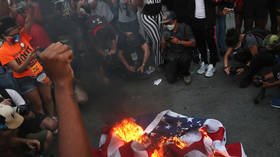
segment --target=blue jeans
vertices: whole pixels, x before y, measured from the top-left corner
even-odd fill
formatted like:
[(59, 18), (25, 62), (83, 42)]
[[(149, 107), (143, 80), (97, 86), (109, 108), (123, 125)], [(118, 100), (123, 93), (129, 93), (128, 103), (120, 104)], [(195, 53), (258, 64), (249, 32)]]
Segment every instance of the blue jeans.
[(226, 34), (226, 16), (219, 16), (218, 18), (217, 16), (216, 24), (216, 28), (217, 44), (218, 52), (221, 54), (225, 52), (226, 50), (225, 36)]
[(13, 77), (11, 72), (9, 71), (4, 71), (1, 66), (0, 69), (1, 67), (0, 72), (0, 87), (4, 89), (11, 89), (18, 90), (18, 87), (16, 83), (14, 78)]

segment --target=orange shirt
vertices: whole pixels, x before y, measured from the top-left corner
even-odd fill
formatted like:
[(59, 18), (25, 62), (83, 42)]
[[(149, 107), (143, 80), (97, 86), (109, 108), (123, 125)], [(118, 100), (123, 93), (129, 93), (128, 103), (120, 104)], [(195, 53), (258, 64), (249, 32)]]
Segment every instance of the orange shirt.
[[(20, 41), (12, 45), (11, 46), (8, 42), (4, 42), (2, 46), (0, 48), (0, 62), (4, 65), (8, 64), (10, 62), (15, 60), (19, 65), (23, 64), (24, 62), (27, 58), (28, 54), (35, 50), (34, 49), (30, 44), (31, 37), (25, 33), (23, 29), (22, 29), (20, 33)], [(16, 78), (20, 78), (28, 76), (36, 76), (40, 73), (42, 72), (43, 68), (36, 58), (32, 59), (34, 60), (31, 60), (28, 66), (27, 70), (21, 73), (13, 72), (13, 76)]]

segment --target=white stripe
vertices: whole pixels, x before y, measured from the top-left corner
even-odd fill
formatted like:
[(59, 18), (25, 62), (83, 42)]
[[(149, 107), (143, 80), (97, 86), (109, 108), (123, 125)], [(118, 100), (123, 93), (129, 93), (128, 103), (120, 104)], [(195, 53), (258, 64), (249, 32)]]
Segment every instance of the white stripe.
[(171, 110), (166, 110), (164, 111), (163, 111), (157, 115), (155, 119), (147, 126), (144, 132), (148, 134), (150, 134), (155, 128), (159, 123), (165, 114), (169, 111)]
[(212, 133), (217, 132), (221, 126), (222, 127), (223, 127), (222, 123), (217, 120), (213, 119), (207, 119), (204, 123), (203, 125), (207, 127), (207, 132)]
[(147, 149), (144, 145), (134, 141), (131, 143), (131, 147), (133, 151), (134, 155), (133, 157), (149, 157), (148, 154), (147, 150), (145, 149)]
[(107, 156), (110, 157), (121, 157), (121, 155), (119, 151), (119, 148), (124, 145), (124, 142), (123, 142), (118, 138), (115, 136), (113, 134), (110, 140), (110, 142), (107, 149)]
[(240, 142), (241, 148), (241, 157), (247, 157), (247, 156), (243, 148), (243, 146)]
[(105, 143), (107, 139), (107, 135), (106, 134), (102, 134), (100, 138), (99, 145), (100, 148), (104, 143), (105, 145)]

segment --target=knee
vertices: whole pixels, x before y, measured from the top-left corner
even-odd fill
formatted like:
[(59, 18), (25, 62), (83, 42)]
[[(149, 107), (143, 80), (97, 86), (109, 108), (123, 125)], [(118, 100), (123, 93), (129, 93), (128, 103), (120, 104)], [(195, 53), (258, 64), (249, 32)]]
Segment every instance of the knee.
[(56, 120), (49, 118), (51, 117), (47, 117), (42, 121), (41, 126), (42, 129), (46, 129), (51, 131), (55, 131), (56, 130), (58, 125)]

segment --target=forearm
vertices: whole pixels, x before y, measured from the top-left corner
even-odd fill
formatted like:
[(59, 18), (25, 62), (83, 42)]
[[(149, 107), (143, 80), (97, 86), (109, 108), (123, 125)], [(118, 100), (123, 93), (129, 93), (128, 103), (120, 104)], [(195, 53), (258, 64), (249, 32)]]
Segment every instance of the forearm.
[(224, 57), (224, 67), (229, 67), (229, 65), (228, 60), (230, 55), (232, 54), (233, 50), (232, 48), (228, 48), (228, 49), (225, 54)]
[(13, 137), (10, 139), (10, 143), (12, 147), (14, 147), (21, 146), (26, 144), (26, 141), (27, 139), (15, 137)]
[(29, 10), (27, 12), (27, 14), (25, 18), (24, 28), (27, 33), (29, 34), (31, 30), (32, 22), (32, 16), (33, 8), (32, 7), (28, 8)]
[(278, 86), (280, 86), (280, 80), (275, 81), (270, 83), (270, 88)]
[(118, 54), (118, 57), (123, 65), (126, 67), (130, 66), (129, 65), (127, 61), (123, 55), (122, 51), (121, 53), (120, 51)]
[(183, 40), (179, 41), (179, 44), (183, 45), (185, 47), (195, 47), (195, 42), (192, 40), (184, 41), (186, 40)]
[(66, 84), (67, 80), (66, 82), (58, 83), (55, 82), (55, 95), (57, 108), (57, 112), (59, 117), (59, 152), (59, 156), (64, 157), (75, 157), (79, 156), (86, 157), (90, 157), (91, 155), (89, 138), (88, 137), (85, 129), (84, 124), (81, 118), (81, 114), (77, 105), (73, 98), (73, 87), (72, 83), (70, 83)]
[(143, 46), (142, 44), (142, 49), (144, 53), (144, 55), (142, 65), (145, 66), (147, 62), (150, 55), (150, 51), (148, 46), (146, 42)]
[(16, 68), (16, 72), (21, 73), (25, 71), (25, 69), (26, 71), (30, 63), (33, 58), (31, 54), (30, 54), (24, 62), (23, 64), (19, 65), (17, 69)]

